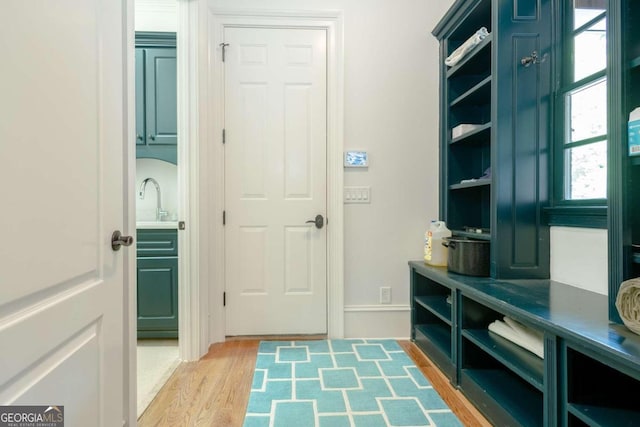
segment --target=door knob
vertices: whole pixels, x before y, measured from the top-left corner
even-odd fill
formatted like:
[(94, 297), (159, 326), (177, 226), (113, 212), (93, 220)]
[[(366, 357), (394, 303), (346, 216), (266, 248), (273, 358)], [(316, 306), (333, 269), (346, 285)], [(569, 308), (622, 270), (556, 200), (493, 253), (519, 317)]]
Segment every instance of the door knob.
[(153, 140), (154, 142), (156, 139), (156, 135), (152, 135), (154, 134), (150, 135), (149, 134), (149, 139)]
[(315, 224), (316, 228), (321, 229), (324, 225), (324, 219), (322, 215), (318, 214), (319, 215), (316, 215), (315, 219), (306, 221), (306, 223), (311, 223)]
[(113, 232), (111, 241), (112, 245), (112, 249), (115, 251), (119, 250), (121, 246), (131, 246), (134, 240), (132, 236), (126, 236), (122, 235), (120, 231), (117, 230)]

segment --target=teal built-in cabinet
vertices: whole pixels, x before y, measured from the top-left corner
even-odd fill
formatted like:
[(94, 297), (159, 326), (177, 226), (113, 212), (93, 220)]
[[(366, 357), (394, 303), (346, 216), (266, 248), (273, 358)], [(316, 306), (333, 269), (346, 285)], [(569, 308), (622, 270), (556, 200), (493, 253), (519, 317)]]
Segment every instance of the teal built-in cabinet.
[[(426, 266), (423, 261), (410, 261), (411, 297), (411, 338), (471, 402), (496, 426), (640, 426), (640, 406), (632, 392), (640, 387), (640, 338), (622, 324), (614, 304), (621, 282), (640, 275), (640, 217), (634, 209), (640, 202), (640, 157), (628, 155), (627, 120), (631, 111), (640, 105), (640, 29), (636, 22), (640, 15), (640, 0), (457, 0), (432, 32), (440, 43), (441, 177), (440, 214), (455, 235), (488, 240), (491, 244), (491, 277), (470, 277), (449, 272), (446, 268)], [(555, 34), (563, 9), (572, 4), (607, 6), (608, 49), (608, 182), (609, 294), (603, 295), (550, 280), (550, 230), (545, 214), (551, 203), (552, 132), (554, 126), (552, 77), (560, 68), (556, 61), (562, 34)], [(488, 330), (490, 324), (507, 316), (542, 333), (543, 358)], [(491, 34), (459, 62), (448, 68), (444, 61), (482, 26)]]
[(177, 229), (137, 229), (137, 324), (138, 338), (178, 338), (178, 262)]
[[(635, 391), (640, 387), (640, 338), (622, 325), (609, 322), (607, 296), (546, 279), (497, 280), (489, 277), (464, 276), (447, 271), (446, 267), (431, 267), (420, 261), (410, 261), (411, 323), (411, 339), (494, 426), (568, 427), (573, 426), (615, 427), (640, 425), (640, 408)], [(490, 331), (488, 325), (506, 316), (542, 333), (543, 358)]]
[(136, 158), (154, 158), (177, 164), (177, 91), (175, 34), (167, 33), (136, 33), (135, 65), (136, 73)]
[[(494, 279), (549, 278), (549, 228), (539, 213), (549, 202), (548, 180), (549, 172), (545, 155), (549, 150), (550, 60), (528, 67), (521, 64), (522, 58), (530, 57), (535, 52), (547, 53), (551, 45), (550, 1), (524, 0), (457, 0), (432, 32), (440, 43), (440, 103), (441, 119), (440, 140), (441, 170), (440, 215), (454, 235), (490, 240), (490, 274)], [(450, 68), (444, 60), (484, 26), (489, 34), (475, 49)], [(461, 126), (474, 128), (459, 135), (457, 131)]]

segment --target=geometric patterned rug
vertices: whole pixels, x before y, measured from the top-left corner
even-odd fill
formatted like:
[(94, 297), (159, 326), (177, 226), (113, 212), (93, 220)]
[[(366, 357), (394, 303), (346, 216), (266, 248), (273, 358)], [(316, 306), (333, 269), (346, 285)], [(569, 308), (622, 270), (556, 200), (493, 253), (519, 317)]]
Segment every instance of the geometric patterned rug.
[(395, 340), (349, 340), (262, 341), (259, 347), (252, 387), (243, 427), (361, 427), (416, 426), (462, 427), (461, 423), (424, 376)]

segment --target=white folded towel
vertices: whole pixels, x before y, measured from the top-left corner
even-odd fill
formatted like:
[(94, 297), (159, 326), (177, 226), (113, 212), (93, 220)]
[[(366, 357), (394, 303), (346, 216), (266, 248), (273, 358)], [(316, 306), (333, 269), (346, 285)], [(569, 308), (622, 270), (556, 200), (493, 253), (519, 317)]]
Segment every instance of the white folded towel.
[(634, 278), (622, 282), (617, 294), (615, 305), (622, 320), (625, 326), (633, 332), (640, 335), (640, 278)]
[(482, 27), (468, 39), (459, 47), (450, 54), (444, 61), (447, 66), (454, 66), (469, 52), (483, 40), (489, 35), (488, 30), (484, 27)]
[(544, 344), (543, 333), (534, 329), (528, 327), (507, 316), (504, 316), (503, 320), (497, 320), (489, 324), (488, 329), (493, 332), (521, 347), (531, 352), (541, 358), (544, 358)]

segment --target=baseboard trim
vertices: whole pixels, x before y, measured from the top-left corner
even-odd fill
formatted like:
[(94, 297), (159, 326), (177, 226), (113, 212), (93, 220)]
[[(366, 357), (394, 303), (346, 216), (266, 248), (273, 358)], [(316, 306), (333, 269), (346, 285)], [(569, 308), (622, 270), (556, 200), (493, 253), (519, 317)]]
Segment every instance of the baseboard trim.
[(345, 313), (348, 312), (410, 312), (410, 305), (397, 305), (381, 304), (379, 305), (355, 305), (345, 306), (344, 309)]
[(350, 305), (344, 307), (344, 322), (345, 338), (391, 338), (403, 340), (409, 339), (410, 333), (410, 305), (392, 305)]

